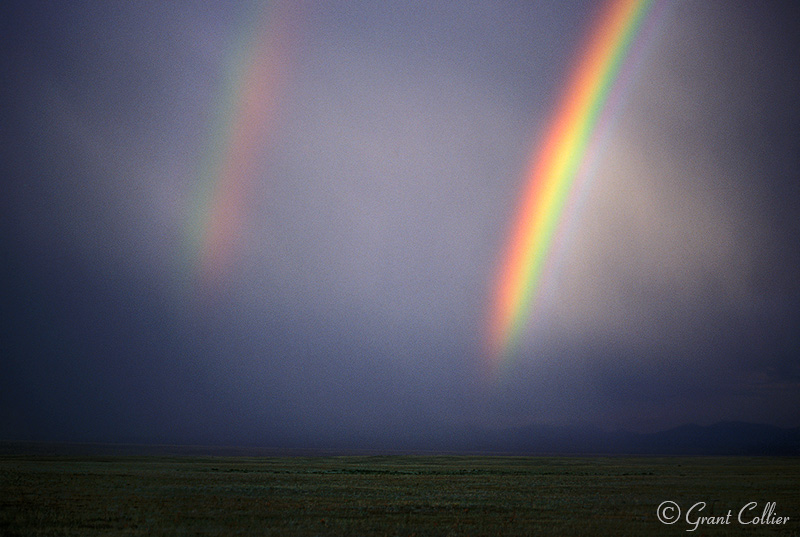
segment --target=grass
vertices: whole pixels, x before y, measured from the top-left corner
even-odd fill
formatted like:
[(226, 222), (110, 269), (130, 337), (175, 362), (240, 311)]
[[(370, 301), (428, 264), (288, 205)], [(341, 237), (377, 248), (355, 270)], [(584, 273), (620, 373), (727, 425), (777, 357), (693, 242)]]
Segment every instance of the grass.
[[(385, 535), (389, 536), (510, 535), (616, 535), (800, 535), (800, 460), (792, 458), (588, 458), (446, 456), (249, 457), (73, 457), (15, 456), (0, 456), (0, 534), (49, 536), (158, 535), (301, 535)], [(656, 507), (665, 500), (674, 500), (684, 509), (701, 500), (709, 504), (702, 515), (733, 513), (730, 525), (703, 525), (690, 534), (685, 521), (665, 526), (656, 519)], [(776, 502), (775, 514), (791, 517), (787, 525), (739, 525), (735, 518), (740, 508), (752, 500), (758, 502), (757, 516), (767, 502)]]

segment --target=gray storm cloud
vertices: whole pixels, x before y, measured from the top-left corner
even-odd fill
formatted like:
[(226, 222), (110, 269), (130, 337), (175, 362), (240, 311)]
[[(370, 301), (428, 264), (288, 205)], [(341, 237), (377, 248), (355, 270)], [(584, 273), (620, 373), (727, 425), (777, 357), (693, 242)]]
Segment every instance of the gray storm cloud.
[(751, 210), (742, 207), (737, 195), (711, 190), (730, 181), (730, 171), (714, 170), (703, 177), (694, 176), (683, 155), (661, 161), (642, 148), (637, 136), (618, 136), (609, 151), (580, 217), (582, 222), (573, 239), (559, 275), (557, 295), (550, 295), (555, 313), (565, 324), (563, 328), (568, 334), (583, 329), (614, 334), (625, 342), (652, 341), (661, 337), (674, 337), (670, 329), (699, 329), (719, 312), (713, 309), (745, 311), (754, 298), (751, 277), (754, 267), (754, 250), (760, 223)]
[(610, 132), (578, 211), (567, 216), (571, 231), (527, 323), (529, 328), (504, 380), (482, 379), (484, 331), (496, 268), (528, 168), (596, 8), (595, 2), (343, 3), (306, 4), (297, 22), (282, 104), (244, 204), (235, 260), (213, 297), (199, 296), (191, 281), (197, 256), (188, 244), (192, 217), (214, 202), (197, 194), (211, 153), (224, 148), (224, 105), (251, 11), (224, 3), (86, 3), (37, 9), (10, 1), (14, 22), (1, 36), (9, 73), (2, 167), (8, 182), (1, 219), (9, 298), (4, 304), (14, 356), (1, 391), (8, 437), (94, 429), (116, 438), (164, 437), (261, 439), (366, 438), (425, 435), (430, 428), (462, 424), (507, 425), (583, 420), (602, 426), (660, 427), (691, 421), (739, 419), (796, 425), (798, 401), (798, 191), (796, 31), (788, 6), (714, 2), (670, 4)]

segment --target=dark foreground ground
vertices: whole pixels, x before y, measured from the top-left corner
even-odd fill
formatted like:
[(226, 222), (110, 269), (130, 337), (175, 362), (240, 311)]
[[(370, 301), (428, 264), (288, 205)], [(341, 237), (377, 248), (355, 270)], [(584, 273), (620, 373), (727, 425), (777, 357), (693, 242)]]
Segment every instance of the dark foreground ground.
[[(74, 536), (119, 535), (165, 536), (196, 535), (222, 536), (235, 535), (400, 535), (404, 536), (485, 535), (623, 536), (666, 535), (800, 535), (800, 459), (792, 458), (599, 458), (436, 456), (278, 457), (260, 458), (236, 457), (93, 456), (89, 457), (0, 455), (0, 535)], [(682, 516), (670, 526), (657, 519), (657, 507), (667, 500), (676, 502)], [(762, 516), (769, 502), (775, 502), (771, 517), (742, 526), (738, 513), (752, 501), (758, 504), (742, 513), (746, 522)], [(718, 524), (699, 524), (695, 532), (687, 532), (701, 516), (713, 516)], [(686, 511), (697, 502), (707, 502), (703, 511), (690, 511), (687, 522)], [(776, 524), (775, 516), (791, 518)], [(667, 509), (663, 516), (674, 516), (675, 511)]]

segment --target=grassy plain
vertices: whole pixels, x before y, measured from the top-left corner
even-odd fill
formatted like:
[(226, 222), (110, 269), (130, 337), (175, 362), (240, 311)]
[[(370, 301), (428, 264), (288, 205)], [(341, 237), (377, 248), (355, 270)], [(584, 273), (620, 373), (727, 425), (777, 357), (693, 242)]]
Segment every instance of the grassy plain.
[[(75, 536), (128, 535), (132, 536), (229, 535), (467, 536), (706, 535), (800, 535), (800, 460), (793, 458), (608, 458), (441, 456), (251, 457), (210, 457), (118, 456), (110, 457), (24, 456), (0, 455), (0, 535)], [(684, 520), (667, 526), (656, 519), (656, 508), (665, 500), (675, 501), (684, 510), (700, 500), (708, 503), (702, 515), (733, 513), (728, 525), (702, 525), (693, 533)], [(783, 525), (739, 525), (735, 518), (740, 508), (752, 500), (759, 503), (749, 518), (760, 515), (766, 502), (776, 502), (775, 514), (791, 518)]]

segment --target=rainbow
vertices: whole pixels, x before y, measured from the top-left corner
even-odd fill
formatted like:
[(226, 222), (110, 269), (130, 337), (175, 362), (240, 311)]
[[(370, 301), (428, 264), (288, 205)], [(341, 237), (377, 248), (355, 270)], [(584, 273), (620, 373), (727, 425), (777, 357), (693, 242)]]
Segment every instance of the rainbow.
[(567, 87), (543, 140), (534, 152), (517, 211), (497, 273), (488, 324), (487, 351), (491, 368), (495, 370), (514, 353), (524, 326), (539, 292), (555, 238), (561, 231), (565, 210), (575, 195), (577, 179), (588, 172), (597, 153), (598, 141), (608, 117), (608, 108), (619, 101), (619, 86), (624, 86), (625, 64), (632, 61), (635, 42), (646, 17), (651, 10), (652, 0), (611, 0), (600, 14), (571, 74)]
[(229, 64), (229, 69), (217, 105), (217, 123), (213, 128), (212, 143), (201, 166), (199, 190), (189, 222), (189, 239), (194, 265), (195, 278), (203, 288), (214, 288), (230, 270), (242, 241), (246, 220), (247, 203), (262, 167), (265, 150), (269, 147), (288, 69), (287, 51), (292, 25), (288, 2), (276, 2), (268, 11), (255, 4), (244, 25), (246, 29), (234, 48)]

